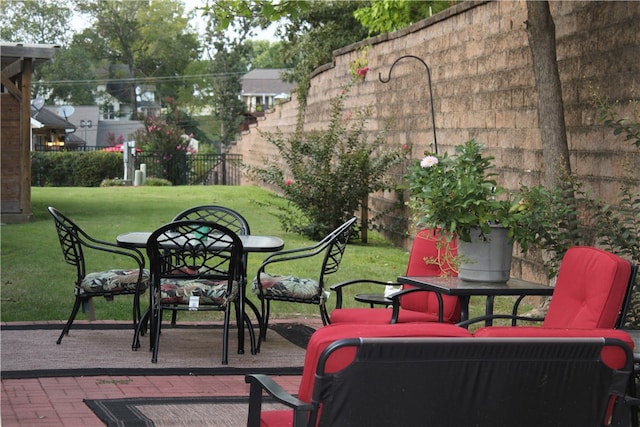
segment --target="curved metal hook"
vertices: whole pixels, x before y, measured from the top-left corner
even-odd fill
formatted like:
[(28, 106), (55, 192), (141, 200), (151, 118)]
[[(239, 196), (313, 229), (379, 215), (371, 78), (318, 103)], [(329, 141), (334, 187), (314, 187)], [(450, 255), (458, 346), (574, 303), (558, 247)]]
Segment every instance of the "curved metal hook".
[(408, 58), (415, 59), (424, 65), (426, 69), (427, 73), (428, 84), (430, 100), (431, 108), (432, 123), (434, 146), (434, 150), (436, 154), (438, 153), (437, 140), (436, 134), (435, 119), (435, 112), (434, 108), (433, 99), (431, 77), (431, 73), (430, 69), (424, 60), (414, 55), (404, 55), (395, 60), (392, 64), (389, 70), (387, 78), (383, 79), (382, 75), (379, 71), (379, 81), (383, 83), (388, 83), (391, 77), (391, 73), (394, 67), (397, 63), (403, 59)]

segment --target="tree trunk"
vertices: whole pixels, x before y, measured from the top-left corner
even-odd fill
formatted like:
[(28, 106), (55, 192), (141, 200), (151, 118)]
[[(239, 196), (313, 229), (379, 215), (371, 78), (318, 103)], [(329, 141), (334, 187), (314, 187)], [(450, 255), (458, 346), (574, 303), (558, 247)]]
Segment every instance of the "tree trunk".
[(562, 91), (557, 64), (555, 28), (554, 22), (550, 12), (548, 1), (527, 0), (528, 17), (527, 26), (528, 37), (533, 59), (533, 65), (538, 95), (539, 122), (542, 144), (544, 164), (544, 180), (546, 188), (552, 188), (567, 181), (561, 178), (571, 172), (563, 106)]
[(368, 209), (369, 211), (368, 204), (369, 196), (367, 195), (362, 199), (361, 204), (361, 243), (368, 243)]

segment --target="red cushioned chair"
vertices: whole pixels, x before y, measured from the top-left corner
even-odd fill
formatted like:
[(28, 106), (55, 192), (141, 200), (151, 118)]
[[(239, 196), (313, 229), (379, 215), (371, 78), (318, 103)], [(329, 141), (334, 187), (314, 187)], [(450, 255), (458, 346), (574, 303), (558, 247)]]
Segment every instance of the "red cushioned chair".
[[(349, 324), (329, 325), (318, 329), (312, 336), (307, 346), (302, 376), (297, 396), (297, 398), (289, 398), (290, 403), (311, 402), (317, 364), (322, 352), (331, 344), (341, 339), (361, 337), (449, 337), (472, 338), (471, 333), (467, 330), (452, 324), (438, 323), (411, 323), (413, 324), (393, 325)], [(258, 405), (258, 409), (254, 408), (249, 411), (249, 426), (276, 427), (294, 426), (294, 411), (290, 409), (260, 412)], [(277, 384), (264, 375), (253, 374), (246, 376), (246, 381), (256, 384), (257, 391), (253, 392), (254, 404), (259, 402), (258, 395), (261, 395), (259, 381), (266, 381), (278, 388)], [(353, 359), (353, 353), (348, 352), (338, 357), (333, 359), (327, 369), (334, 369), (347, 363)], [(312, 408), (303, 406), (299, 414), (306, 419), (307, 414), (303, 412)]]
[[(612, 330), (621, 324), (621, 319), (624, 315), (624, 305), (633, 286), (635, 269), (630, 263), (614, 254), (592, 247), (575, 246), (569, 249), (563, 258), (552, 298), (545, 319), (524, 318), (514, 315), (502, 315), (484, 316), (464, 322), (464, 326), (489, 318), (506, 318), (512, 320), (512, 326), (491, 326), (480, 328), (474, 333), (475, 337), (487, 338), (512, 337), (528, 338), (537, 337), (585, 337), (600, 333), (603, 337), (623, 331)], [(543, 320), (542, 326), (516, 326), (516, 320)], [(617, 361), (620, 355), (612, 354), (610, 349), (603, 353), (603, 359), (611, 364)], [(621, 417), (622, 411), (617, 412), (616, 416)], [(628, 345), (633, 349), (633, 342)], [(623, 332), (625, 338), (629, 335)]]
[[(616, 255), (594, 247), (576, 246), (569, 249), (563, 258), (552, 298), (548, 310), (541, 327), (527, 327), (491, 326), (480, 329), (475, 333), (479, 336), (531, 336), (536, 335), (545, 336), (545, 329), (581, 329), (616, 328), (628, 290), (632, 269), (630, 263)], [(458, 324), (465, 326), (482, 320), (499, 318), (517, 320), (542, 320), (510, 315), (499, 315), (481, 316)]]
[[(623, 330), (584, 331), (583, 337), (557, 339), (544, 337), (524, 340), (511, 338), (471, 338), (468, 330), (449, 324), (431, 322), (396, 325), (331, 325), (320, 329), (312, 336), (307, 349), (302, 378), (297, 397), (291, 396), (266, 375), (248, 374), (244, 380), (251, 384), (248, 420), (248, 427), (291, 426), (354, 426), (425, 425), (425, 419), (433, 426), (464, 425), (491, 426), (514, 425), (525, 426), (560, 425), (565, 426), (606, 425), (614, 405), (622, 400), (632, 364), (631, 339)], [(263, 391), (291, 409), (262, 411)]]
[[(331, 323), (366, 323), (371, 324), (425, 322), (439, 322), (439, 302), (436, 293), (417, 288), (409, 285), (403, 285), (402, 290), (390, 298), (392, 302), (393, 310), (382, 308), (342, 308), (343, 287), (359, 284), (374, 284), (382, 286), (399, 284), (374, 280), (360, 279), (336, 284), (330, 288), (336, 292), (336, 308), (331, 314)], [(415, 237), (411, 251), (406, 272), (406, 276), (440, 276), (446, 274), (456, 276), (455, 272), (448, 266), (447, 257), (457, 255), (455, 240), (448, 243), (441, 237), (437, 235), (431, 230), (421, 230)], [(443, 304), (442, 321), (454, 323), (459, 321), (461, 312), (459, 299), (454, 296), (442, 295)], [(436, 261), (427, 263), (425, 259)]]

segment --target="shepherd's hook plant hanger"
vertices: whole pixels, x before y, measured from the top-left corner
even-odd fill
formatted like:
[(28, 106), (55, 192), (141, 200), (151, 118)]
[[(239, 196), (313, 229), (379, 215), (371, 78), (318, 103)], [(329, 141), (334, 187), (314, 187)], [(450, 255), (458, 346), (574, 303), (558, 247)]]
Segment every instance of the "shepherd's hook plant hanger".
[(400, 61), (406, 58), (412, 58), (418, 61), (423, 64), (427, 72), (427, 76), (429, 92), (431, 109), (432, 124), (433, 134), (433, 140), (434, 150), (435, 154), (438, 154), (437, 140), (436, 136), (435, 115), (433, 99), (431, 78), (431, 74), (430, 69), (423, 59), (419, 57), (412, 55), (404, 55), (395, 60), (392, 64), (389, 70), (387, 78), (383, 79), (382, 75), (383, 74), (379, 73), (379, 78), (380, 82), (384, 83), (388, 83), (391, 77), (391, 73), (395, 65)]

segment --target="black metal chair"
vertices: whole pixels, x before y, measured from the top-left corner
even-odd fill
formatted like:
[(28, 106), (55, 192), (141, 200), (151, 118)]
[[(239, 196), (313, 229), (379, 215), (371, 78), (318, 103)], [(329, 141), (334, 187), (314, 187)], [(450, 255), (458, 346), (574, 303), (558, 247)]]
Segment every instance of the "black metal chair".
[[(113, 243), (99, 240), (92, 237), (85, 232), (75, 223), (55, 208), (48, 206), (48, 211), (52, 215), (65, 261), (76, 268), (75, 299), (71, 314), (56, 344), (60, 344), (64, 336), (68, 334), (81, 305), (84, 313), (89, 312), (93, 316), (91, 301), (94, 297), (103, 297), (110, 302), (117, 295), (133, 295), (133, 326), (135, 331), (141, 318), (140, 311), (140, 295), (145, 292), (149, 282), (149, 271), (144, 269), (144, 258), (141, 252), (135, 249), (122, 248)], [(86, 268), (85, 251), (97, 256), (99, 252), (106, 252), (127, 258), (130, 265), (126, 268), (119, 268), (87, 273)]]
[[(269, 318), (271, 301), (293, 302), (318, 305), (322, 320), (325, 325), (330, 323), (328, 314), (325, 304), (328, 292), (326, 288), (326, 277), (338, 271), (347, 244), (356, 220), (355, 216), (344, 223), (329, 234), (319, 242), (312, 246), (275, 252), (267, 257), (259, 268), (255, 279), (252, 284), (252, 289), (261, 301), (260, 341), (266, 339), (266, 334)], [(290, 275), (274, 274), (270, 272), (272, 268), (286, 269), (291, 272), (297, 261), (316, 257), (319, 262), (319, 267), (316, 278), (302, 278), (298, 276)]]
[[(175, 216), (172, 221), (187, 220), (191, 220), (212, 221), (228, 228), (239, 235), (250, 235), (250, 227), (248, 221), (238, 212), (230, 208), (218, 205), (201, 205), (186, 209)], [(255, 304), (246, 298), (244, 294), (246, 292), (247, 278), (248, 252), (243, 254), (243, 265), (242, 286), (239, 290), (244, 293), (242, 298), (244, 302), (254, 313), (258, 322), (260, 322), (260, 316), (259, 311)], [(175, 326), (177, 319), (178, 310), (174, 310), (172, 314), (171, 326)], [(238, 325), (242, 325), (242, 319), (239, 318), (239, 308), (236, 303), (236, 314)], [(244, 339), (243, 334), (240, 334), (240, 339)]]
[[(183, 220), (195, 220), (215, 222), (228, 228), (235, 233), (239, 235), (250, 235), (250, 227), (248, 222), (241, 214), (234, 210), (223, 206), (215, 205), (202, 205), (187, 209), (179, 213), (173, 218), (172, 222)], [(243, 274), (244, 283), (246, 287), (246, 268), (248, 260), (248, 253), (243, 253), (243, 265), (244, 267)], [(178, 310), (173, 311), (171, 325), (176, 324)], [(258, 309), (250, 301), (246, 301), (256, 314)]]
[[(235, 304), (239, 295), (239, 287), (242, 283), (243, 261), (243, 245), (237, 234), (226, 227), (214, 222), (194, 220), (186, 220), (169, 223), (159, 228), (152, 233), (147, 242), (147, 254), (150, 260), (151, 278), (151, 324), (152, 362), (157, 363), (162, 320), (164, 310), (209, 311), (219, 311), (224, 313), (224, 323), (222, 353), (222, 364), (228, 364), (228, 341), (231, 306)], [(245, 314), (244, 319), (250, 334), (252, 353), (255, 353), (256, 344), (255, 335), (249, 317)], [(238, 352), (243, 353), (242, 341), (238, 340)]]
[[(249, 374), (244, 380), (251, 385), (247, 426), (254, 427), (265, 425), (322, 426), (476, 426), (480, 427), (511, 426), (529, 427), (550, 426), (576, 427), (609, 425), (612, 405), (620, 404), (631, 369), (632, 359), (631, 349), (625, 342), (612, 338), (461, 338), (449, 337), (445, 338), (347, 338), (333, 342), (316, 358), (306, 359), (298, 397), (289, 394), (267, 375)], [(284, 410), (262, 411), (263, 391), (290, 409)], [(303, 396), (303, 385), (312, 388), (311, 396)], [(310, 345), (306, 353), (318, 351)]]

